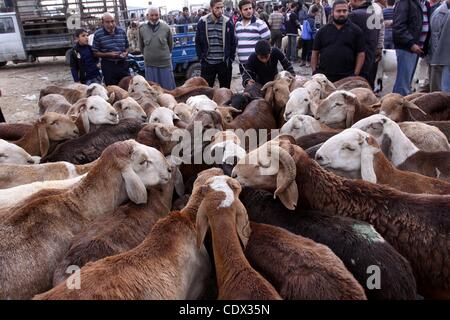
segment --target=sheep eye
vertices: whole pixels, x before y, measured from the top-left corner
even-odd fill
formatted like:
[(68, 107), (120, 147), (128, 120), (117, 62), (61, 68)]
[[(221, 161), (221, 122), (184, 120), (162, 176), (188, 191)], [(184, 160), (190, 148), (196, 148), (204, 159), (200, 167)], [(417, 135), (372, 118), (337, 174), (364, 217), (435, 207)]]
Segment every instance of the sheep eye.
[(309, 99), (304, 99), (305, 102), (309, 101), (307, 100)]
[(57, 121), (55, 121), (50, 124), (53, 125), (57, 124)]
[(96, 109), (94, 108), (96, 107), (92, 106), (88, 109), (91, 110)]
[(147, 165), (151, 163), (151, 161), (149, 160), (145, 160), (141, 162), (140, 161), (140, 165), (144, 165), (147, 164)]
[(347, 146), (343, 148), (345, 149), (353, 152), (353, 151), (357, 150), (356, 149), (350, 146)]
[(154, 118), (154, 121), (159, 121), (159, 119), (158, 118)]
[(4, 157), (4, 158), (8, 157), (4, 154), (0, 154), (0, 158)]
[(124, 110), (128, 110), (129, 108), (130, 107), (125, 107)]

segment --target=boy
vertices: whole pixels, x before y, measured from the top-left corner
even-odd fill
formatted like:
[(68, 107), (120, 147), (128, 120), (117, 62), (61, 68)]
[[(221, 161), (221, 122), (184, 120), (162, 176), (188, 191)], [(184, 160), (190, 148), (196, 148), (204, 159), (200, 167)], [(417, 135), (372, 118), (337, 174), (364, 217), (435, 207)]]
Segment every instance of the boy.
[(283, 69), (289, 72), (295, 77), (295, 73), (292, 65), (283, 53), (278, 48), (274, 47), (272, 48), (268, 40), (259, 40), (255, 47), (255, 52), (251, 54), (246, 64), (242, 76), (244, 89), (247, 85), (251, 85), (256, 82), (262, 85), (274, 80), (274, 79), (278, 72), (278, 62), (280, 62), (283, 67)]
[(88, 32), (84, 29), (77, 29), (75, 32), (75, 39), (76, 43), (71, 51), (70, 58), (70, 65), (73, 78), (75, 82), (84, 84), (89, 85), (93, 83), (97, 83), (101, 84), (102, 78), (98, 66), (99, 58), (94, 57), (91, 46), (89, 44), (89, 36)]

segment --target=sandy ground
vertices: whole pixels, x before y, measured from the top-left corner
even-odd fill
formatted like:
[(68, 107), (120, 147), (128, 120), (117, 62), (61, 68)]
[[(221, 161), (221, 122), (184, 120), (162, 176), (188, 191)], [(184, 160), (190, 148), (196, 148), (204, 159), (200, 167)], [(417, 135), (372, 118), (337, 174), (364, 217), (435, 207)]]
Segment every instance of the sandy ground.
[[(38, 106), (39, 90), (49, 85), (59, 85), (63, 86), (73, 83), (69, 68), (64, 62), (64, 57), (48, 58), (39, 58), (39, 62), (16, 64), (9, 63), (4, 67), (0, 68), (0, 89), (2, 93), (2, 97), (0, 97), (0, 105), (7, 122), (14, 123), (33, 123), (38, 117)], [(238, 65), (235, 63), (233, 71), (232, 89), (236, 91), (243, 91)], [(311, 75), (309, 68), (300, 68), (298, 64), (294, 64), (294, 68), (297, 74), (307, 77)], [(389, 85), (384, 90), (390, 90)], [(183, 79), (179, 80), (182, 85)]]

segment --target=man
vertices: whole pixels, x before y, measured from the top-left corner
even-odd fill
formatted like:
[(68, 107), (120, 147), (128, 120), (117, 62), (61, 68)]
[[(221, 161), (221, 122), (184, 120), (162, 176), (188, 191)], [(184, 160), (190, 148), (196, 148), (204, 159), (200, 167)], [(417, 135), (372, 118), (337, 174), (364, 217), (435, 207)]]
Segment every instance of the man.
[(250, 55), (254, 52), (256, 43), (261, 39), (270, 40), (270, 32), (268, 27), (265, 22), (259, 19), (254, 16), (254, 9), (252, 1), (248, 0), (241, 0), (238, 5), (241, 15), (236, 24), (237, 50), (241, 73), (243, 72), (243, 66), (247, 61)]
[(145, 75), (146, 79), (157, 83), (162, 87), (168, 90), (172, 90), (176, 87), (172, 68), (171, 55), (173, 44), (172, 32), (168, 24), (158, 18), (160, 18), (159, 8), (152, 6), (147, 11), (147, 16), (148, 22), (140, 26), (139, 31), (139, 47), (144, 56), (145, 68)]
[(92, 47), (95, 57), (101, 58), (101, 68), (106, 86), (107, 85), (117, 85), (123, 77), (130, 76), (129, 67), (126, 58), (128, 54), (129, 43), (128, 42), (126, 33), (121, 27), (116, 27), (116, 23), (114, 17), (109, 13), (104, 13), (102, 17), (102, 27), (95, 32)]
[(377, 18), (370, 0), (350, 0), (350, 3), (352, 10), (349, 16), (350, 21), (358, 26), (363, 31), (363, 35), (365, 46), (365, 61), (360, 75), (365, 78), (373, 88), (375, 78), (372, 83), (371, 80), (370, 73), (375, 63), (375, 59), (378, 46), (378, 39), (381, 27), (379, 22), (377, 23)]
[(189, 13), (189, 9), (187, 7), (183, 7), (183, 9), (182, 13), (179, 17), (177, 23), (180, 24), (188, 24), (192, 23), (192, 21), (191, 17)]
[(411, 84), (419, 57), (426, 55), (430, 36), (429, 23), (429, 3), (424, 0), (399, 0), (396, 4), (394, 9), (393, 28), (394, 45), (396, 50), (397, 62), (397, 73), (393, 91), (404, 96), (411, 94)]
[(224, 5), (222, 0), (211, 0), (210, 5), (211, 9), (211, 13), (201, 18), (198, 24), (195, 38), (197, 55), (201, 62), (201, 75), (208, 83), (210, 87), (214, 86), (216, 76), (218, 76), (220, 87), (230, 88), (231, 84), (232, 70), (232, 63), (235, 59), (236, 47), (236, 40), (235, 36), (234, 25), (230, 19), (223, 15), (223, 11)]
[(349, 76), (359, 76), (364, 62), (365, 55), (364, 50), (364, 40), (362, 30), (348, 19), (348, 5), (346, 0), (337, 0), (333, 3), (332, 10), (332, 23), (326, 25), (318, 31), (314, 40), (311, 62), (311, 67), (313, 74), (318, 73), (324, 73), (330, 81), (334, 82)]
[(328, 2), (328, 0), (323, 0), (322, 2), (325, 14), (325, 16), (326, 20), (324, 21), (328, 21), (329, 17), (331, 13), (331, 7)]
[(263, 20), (266, 24), (267, 26), (268, 22), (269, 16), (264, 10), (263, 7), (258, 7), (257, 11), (260, 19)]
[(275, 4), (273, 13), (269, 16), (268, 23), (271, 29), (271, 46), (275, 46), (279, 49), (281, 48), (283, 35), (281, 30), (283, 23), (284, 18), (282, 12), (281, 14), (281, 9), (282, 8)]
[(297, 13), (298, 9), (298, 3), (291, 3), (291, 11), (287, 14), (286, 33), (288, 37), (288, 43), (287, 54), (288, 58), (291, 62), (295, 62), (297, 58), (298, 53), (297, 46), (298, 48), (297, 41), (299, 26), (299, 22)]
[(436, 9), (431, 18), (431, 34), (430, 57), (431, 76), (430, 79), (430, 88), (431, 92), (438, 91), (443, 91), (450, 92), (450, 56), (449, 52), (450, 46), (450, 0), (444, 2)]
[(322, 5), (320, 0), (315, 0), (313, 5), (310, 8), (308, 13), (310, 14), (313, 7), (317, 7), (319, 9), (319, 13), (316, 15), (315, 16), (315, 26), (318, 30), (319, 29), (324, 25), (327, 23), (325, 11), (324, 7)]
[(242, 75), (244, 89), (247, 85), (251, 85), (256, 82), (262, 85), (262, 86), (268, 82), (273, 81), (278, 72), (278, 63), (280, 62), (283, 67), (283, 69), (289, 72), (295, 77), (295, 73), (292, 65), (282, 52), (277, 48), (272, 48), (268, 40), (259, 40), (255, 47), (255, 53), (251, 54), (245, 66), (245, 71)]
[(387, 0), (387, 6), (383, 11), (383, 16), (385, 29), (384, 46), (385, 49), (394, 49), (393, 37), (393, 33), (392, 29), (394, 10), (395, 0)]

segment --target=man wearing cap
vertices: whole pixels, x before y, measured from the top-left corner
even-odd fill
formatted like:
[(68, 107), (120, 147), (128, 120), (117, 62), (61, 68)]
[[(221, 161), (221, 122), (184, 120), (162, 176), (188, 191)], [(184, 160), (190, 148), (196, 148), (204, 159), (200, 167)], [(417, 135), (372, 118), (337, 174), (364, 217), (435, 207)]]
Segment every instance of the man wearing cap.
[(256, 43), (255, 52), (251, 54), (245, 65), (244, 71), (242, 74), (244, 88), (248, 85), (254, 84), (255, 82), (263, 85), (273, 80), (278, 73), (278, 62), (280, 62), (284, 70), (289, 72), (295, 76), (295, 72), (291, 63), (279, 49), (275, 47), (271, 47), (269, 40), (261, 40)]

